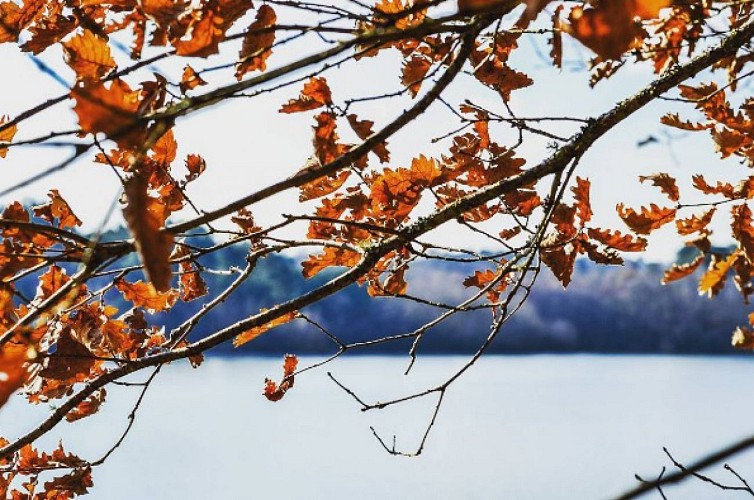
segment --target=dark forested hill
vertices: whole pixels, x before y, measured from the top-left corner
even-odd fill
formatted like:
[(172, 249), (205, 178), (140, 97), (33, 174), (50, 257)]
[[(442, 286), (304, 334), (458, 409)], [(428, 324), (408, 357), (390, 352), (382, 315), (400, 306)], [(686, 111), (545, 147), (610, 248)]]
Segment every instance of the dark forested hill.
[[(730, 340), (733, 329), (746, 320), (747, 309), (732, 286), (713, 300), (698, 296), (695, 279), (687, 279), (663, 287), (660, 282), (664, 268), (655, 264), (629, 262), (621, 267), (602, 267), (580, 260), (567, 293), (550, 273), (543, 272), (527, 302), (504, 328), (491, 350), (500, 353), (569, 352), (640, 353), (733, 353)], [(409, 332), (443, 311), (403, 300), (369, 297), (364, 289), (354, 286), (304, 311), (343, 339), (351, 341)], [(194, 334), (200, 336), (250, 315), (285, 298), (291, 298), (331, 277), (333, 273), (308, 281), (301, 276), (299, 262), (273, 254), (259, 263), (249, 282), (205, 318)], [(334, 344), (321, 332), (301, 320), (268, 333), (237, 350), (226, 344), (212, 352), (218, 354), (276, 353), (290, 351), (300, 353), (334, 353)], [(428, 332), (422, 344), (422, 351), (434, 353), (466, 353), (474, 350), (489, 331), (490, 311), (461, 313)], [(469, 270), (452, 263), (433, 262), (414, 265), (409, 274), (409, 292), (447, 303), (457, 302), (469, 296), (470, 291), (458, 285)], [(245, 264), (243, 250), (233, 247), (200, 260), (207, 268), (220, 270)], [(169, 330), (201, 307), (202, 299), (187, 304), (180, 303), (168, 314), (157, 316)], [(219, 290), (234, 277), (216, 274), (208, 277), (210, 292)], [(368, 352), (406, 352), (407, 343), (393, 343), (373, 348)]]

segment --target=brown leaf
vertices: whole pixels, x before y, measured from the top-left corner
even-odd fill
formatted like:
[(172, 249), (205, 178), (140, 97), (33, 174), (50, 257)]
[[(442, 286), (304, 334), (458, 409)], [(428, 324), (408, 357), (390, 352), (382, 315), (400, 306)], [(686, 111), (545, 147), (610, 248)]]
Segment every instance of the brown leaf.
[(678, 201), (680, 196), (676, 181), (673, 177), (665, 173), (659, 173), (651, 175), (639, 177), (640, 182), (651, 181), (653, 185), (659, 187), (662, 192), (666, 194), (671, 201)]
[(260, 326), (249, 329), (238, 335), (234, 338), (233, 343), (234, 347), (238, 347), (253, 340), (269, 330), (289, 322), (297, 318), (298, 316), (298, 311), (293, 311), (282, 315)]
[(731, 222), (732, 233), (734, 238), (740, 243), (740, 246), (749, 262), (754, 262), (754, 226), (752, 226), (752, 211), (745, 202), (744, 204), (733, 206), (731, 210), (732, 217)]
[(714, 255), (709, 267), (701, 279), (698, 288), (700, 295), (706, 295), (710, 297), (717, 295), (722, 289), (728, 273), (731, 267), (741, 254), (734, 252), (724, 258)]
[(576, 202), (577, 215), (583, 224), (590, 220), (593, 214), (590, 203), (590, 187), (591, 185), (589, 180), (578, 177), (576, 179), (576, 185), (571, 188)]
[(290, 101), (282, 106), (279, 112), (284, 113), (293, 113), (316, 109), (323, 106), (329, 106), (333, 104), (330, 90), (325, 77), (312, 77), (305, 85), (298, 98)]
[(604, 59), (618, 59), (630, 48), (634, 45), (638, 45), (637, 40), (643, 33), (634, 21), (635, 18), (648, 19), (657, 17), (659, 10), (670, 5), (669, 0), (620, 0), (599, 2), (596, 6), (585, 9), (580, 6), (573, 7), (569, 15), (569, 23), (563, 27), (571, 35)]
[(42, 377), (65, 382), (66, 381), (77, 381), (79, 378), (88, 376), (90, 372), (97, 362), (89, 350), (72, 336), (70, 328), (64, 328), (57, 341), (55, 351), (49, 356), (47, 366), (39, 372)]
[(24, 385), (28, 377), (28, 374), (26, 366), (28, 361), (34, 357), (34, 351), (27, 345), (13, 341), (10, 341), (0, 348), (0, 407), (2, 407), (17, 390)]
[(335, 266), (352, 267), (356, 265), (361, 259), (361, 254), (348, 249), (330, 247), (326, 247), (322, 254), (311, 256), (306, 261), (302, 262), (302, 273), (305, 278), (310, 278), (327, 268)]
[(172, 41), (177, 54), (181, 56), (206, 57), (219, 53), (219, 44), (225, 40), (227, 30), (252, 7), (252, 0), (206, 0), (203, 4), (201, 9), (197, 9), (189, 16), (190, 24), (186, 31), (190, 35), (188, 39), (183, 38)]
[(690, 262), (681, 265), (677, 264), (673, 264), (671, 268), (665, 271), (663, 278), (660, 282), (664, 285), (683, 278), (693, 273), (704, 261), (704, 254), (699, 254), (695, 259)]
[(96, 35), (87, 29), (84, 29), (82, 33), (75, 36), (63, 44), (64, 51), (66, 62), (76, 73), (77, 80), (99, 80), (112, 71), (117, 66), (111, 55), (110, 49), (106, 41), (102, 38)]
[(181, 81), (179, 85), (182, 93), (185, 94), (190, 90), (192, 90), (198, 86), (202, 86), (207, 84), (207, 82), (201, 78), (199, 74), (189, 65), (186, 65), (183, 71)]
[(295, 372), (298, 362), (296, 355), (286, 354), (284, 360), (283, 368), (284, 372), (284, 378), (279, 386), (273, 381), (269, 379), (265, 379), (265, 388), (263, 393), (267, 399), (274, 402), (282, 399), (285, 394), (294, 384), (294, 380), (293, 373)]
[(713, 207), (702, 214), (698, 216), (694, 214), (690, 217), (676, 220), (676, 227), (679, 235), (686, 235), (701, 231), (707, 227), (711, 221), (713, 216), (717, 208)]
[(571, 280), (577, 253), (575, 250), (568, 251), (563, 246), (559, 246), (551, 249), (542, 249), (540, 253), (542, 262), (549, 268), (564, 287), (567, 287)]
[(92, 82), (86, 85), (74, 87), (70, 95), (77, 101), (74, 110), (78, 117), (79, 125), (83, 132), (95, 134), (100, 132), (105, 134), (122, 148), (137, 147), (143, 143), (145, 127), (137, 121), (139, 106), (139, 91), (134, 91), (123, 80), (115, 79), (109, 83), (109, 87), (103, 82)]
[(424, 79), (432, 65), (432, 61), (421, 55), (415, 54), (411, 56), (411, 58), (404, 62), (401, 79), (401, 83), (407, 87), (412, 97), (416, 97)]
[(62, 228), (71, 228), (81, 226), (82, 222), (73, 212), (68, 203), (62, 197), (57, 189), (52, 189), (47, 193), (50, 200), (47, 204), (35, 206), (32, 211), (36, 217), (40, 217), (46, 220), (52, 225)]
[(137, 307), (142, 307), (153, 313), (167, 310), (173, 306), (178, 296), (178, 290), (169, 290), (163, 293), (156, 290), (152, 283), (138, 281), (132, 284), (121, 279), (116, 282), (117, 289), (122, 292), (125, 299), (133, 304)]
[(276, 34), (274, 30), (261, 31), (274, 25), (277, 20), (276, 14), (273, 8), (264, 3), (259, 9), (256, 15), (255, 21), (250, 25), (244, 38), (242, 48), (239, 54), (239, 62), (237, 63), (236, 78), (239, 80), (247, 73), (251, 71), (266, 71), (266, 60), (271, 56)]
[(628, 234), (623, 235), (620, 231), (613, 231), (604, 229), (590, 228), (587, 232), (590, 238), (597, 241), (610, 248), (625, 252), (640, 252), (646, 250), (647, 241), (646, 239)]
[(147, 189), (148, 178), (143, 173), (137, 172), (126, 182), (125, 189), (127, 204), (123, 211), (124, 217), (130, 230), (134, 237), (136, 246), (149, 279), (157, 291), (164, 292), (169, 291), (172, 278), (172, 274), (169, 258), (174, 238), (172, 234), (161, 230), (166, 218), (166, 208), (160, 199), (149, 196)]
[(625, 209), (622, 203), (616, 206), (618, 214), (628, 227), (638, 234), (648, 234), (652, 231), (674, 220), (676, 212), (676, 209), (664, 208), (660, 208), (655, 204), (651, 204), (650, 207), (641, 207), (641, 213), (629, 208)]
[[(17, 131), (17, 125), (13, 125), (6, 128), (0, 132), (0, 158), (5, 158), (8, 152), (8, 148), (2, 145), (11, 143)], [(8, 122), (8, 116), (0, 116), (0, 126)]]
[(98, 412), (100, 407), (105, 400), (106, 394), (106, 390), (102, 388), (83, 401), (67, 414), (65, 418), (69, 422), (73, 422), (90, 416)]
[[(368, 120), (359, 120), (356, 114), (349, 114), (347, 117), (349, 124), (356, 134), (361, 140), (365, 140), (373, 134), (372, 128), (375, 122)], [(372, 150), (379, 159), (381, 163), (388, 163), (391, 155), (387, 149), (387, 142), (384, 141), (377, 144)]]

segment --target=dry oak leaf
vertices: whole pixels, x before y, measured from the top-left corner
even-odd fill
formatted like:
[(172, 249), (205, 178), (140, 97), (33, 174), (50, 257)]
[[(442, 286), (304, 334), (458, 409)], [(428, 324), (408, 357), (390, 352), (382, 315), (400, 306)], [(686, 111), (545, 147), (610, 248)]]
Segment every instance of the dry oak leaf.
[(579, 6), (573, 8), (569, 15), (569, 23), (563, 26), (564, 30), (605, 60), (618, 59), (630, 48), (635, 44), (642, 34), (642, 30), (635, 22), (635, 17), (644, 20), (657, 17), (661, 9), (670, 5), (670, 0), (601, 0), (596, 6), (585, 9)]
[(87, 417), (96, 413), (105, 400), (106, 394), (106, 389), (102, 388), (83, 401), (68, 413), (67, 413), (65, 418), (69, 422), (73, 422)]
[(294, 379), (293, 374), (298, 366), (298, 360), (296, 356), (291, 354), (286, 354), (284, 360), (283, 368), (284, 374), (284, 378), (279, 386), (273, 381), (269, 379), (265, 379), (265, 388), (263, 393), (266, 398), (271, 401), (279, 401), (294, 384)]
[(646, 249), (647, 243), (646, 239), (628, 234), (623, 235), (620, 231), (613, 231), (605, 229), (589, 228), (587, 233), (590, 238), (597, 241), (610, 248), (625, 252), (640, 252)]
[(34, 349), (30, 346), (21, 343), (10, 341), (0, 348), (0, 408), (6, 403), (12, 394), (16, 392), (26, 382), (28, 375), (26, 364), (35, 356)]
[[(234, 347), (238, 347), (256, 338), (266, 332), (274, 328), (289, 322), (297, 318), (298, 316), (298, 311), (293, 311), (282, 315), (260, 326), (249, 329), (238, 335), (234, 338), (233, 343)], [(265, 312), (264, 308), (261, 312)]]
[(70, 278), (64, 269), (56, 265), (51, 265), (47, 271), (39, 277), (39, 282), (36, 295), (36, 298), (44, 300), (53, 294), (70, 280)]
[(75, 36), (63, 44), (66, 63), (75, 71), (78, 80), (98, 80), (105, 76), (116, 67), (115, 61), (111, 55), (110, 48), (104, 39), (86, 29), (80, 34)]
[(674, 220), (676, 213), (676, 209), (658, 207), (656, 204), (651, 204), (650, 207), (641, 207), (641, 212), (637, 212), (630, 208), (626, 209), (622, 203), (615, 206), (618, 214), (628, 227), (638, 234), (648, 234), (652, 231)]
[(253, 6), (251, 0), (204, 0), (200, 9), (193, 11), (190, 16), (191, 22), (186, 32), (190, 35), (188, 39), (173, 40), (173, 45), (176, 50), (176, 54), (182, 56), (206, 57), (219, 53), (219, 44), (225, 40), (227, 30)]
[(731, 226), (733, 237), (739, 242), (740, 246), (743, 251), (746, 258), (749, 262), (754, 262), (754, 226), (752, 226), (752, 212), (747, 203), (731, 207)]
[(152, 153), (152, 159), (164, 167), (168, 166), (175, 160), (177, 153), (177, 143), (174, 136), (173, 130), (169, 129), (155, 142), (151, 149)]
[(666, 194), (671, 201), (678, 201), (680, 197), (679, 190), (677, 186), (675, 178), (674, 178), (666, 173), (658, 173), (647, 176), (639, 176), (640, 182), (651, 181), (653, 185), (659, 187), (662, 192)]
[(714, 255), (711, 261), (708, 269), (701, 278), (698, 287), (699, 295), (706, 295), (709, 297), (716, 296), (723, 288), (728, 272), (740, 255), (736, 250), (725, 258)]
[(104, 133), (122, 148), (137, 147), (143, 143), (143, 128), (138, 122), (139, 98), (139, 91), (133, 91), (127, 83), (120, 79), (116, 79), (109, 83), (109, 88), (105, 83), (93, 82), (75, 87), (71, 92), (71, 96), (77, 101), (74, 110), (78, 117), (79, 125), (84, 133)]
[(190, 65), (186, 65), (183, 71), (181, 81), (179, 85), (182, 93), (184, 94), (193, 89), (199, 86), (202, 86), (208, 83), (199, 76), (199, 75)]
[(574, 249), (569, 250), (565, 247), (560, 246), (550, 249), (541, 249), (540, 254), (542, 262), (552, 271), (554, 275), (561, 283), (566, 288), (570, 282), (574, 268), (575, 260), (578, 252)]
[(145, 268), (147, 276), (157, 291), (164, 292), (170, 290), (172, 275), (169, 259), (173, 242), (173, 235), (161, 229), (167, 216), (167, 209), (160, 199), (149, 196), (147, 189), (148, 180), (142, 172), (138, 172), (127, 181), (124, 189), (127, 200), (127, 204), (123, 211), (124, 216), (129, 228), (135, 239), (135, 244)]
[(663, 278), (660, 282), (664, 285), (683, 278), (693, 273), (704, 261), (704, 254), (700, 254), (690, 262), (681, 265), (677, 264), (673, 264), (671, 268), (665, 271)]
[[(369, 120), (359, 120), (356, 114), (349, 114), (347, 117), (349, 123), (352, 129), (361, 140), (365, 140), (373, 134), (373, 128), (374, 122)], [(383, 141), (373, 147), (372, 152), (377, 156), (381, 163), (388, 163), (391, 155), (387, 149), (387, 142)]]
[(754, 349), (754, 334), (749, 328), (745, 327), (738, 327), (734, 332), (731, 341), (731, 345), (736, 348), (741, 349)]
[(279, 112), (284, 113), (293, 113), (316, 109), (323, 106), (329, 106), (333, 104), (330, 90), (325, 77), (312, 77), (305, 84), (298, 98), (290, 100), (282, 106)]
[(431, 67), (432, 61), (422, 55), (414, 54), (404, 64), (402, 70), (401, 82), (409, 91), (412, 97), (416, 97), (419, 91), (423, 81), (428, 72)]
[(33, 207), (33, 212), (36, 217), (41, 217), (51, 224), (61, 228), (71, 228), (81, 226), (82, 222), (73, 212), (69, 205), (61, 196), (57, 189), (52, 189), (47, 193), (51, 201), (46, 204)]
[(93, 355), (86, 347), (73, 337), (70, 327), (64, 327), (57, 341), (55, 352), (49, 355), (47, 366), (38, 373), (43, 377), (57, 380), (62, 382), (79, 381), (84, 377), (88, 376), (90, 372), (97, 362)]
[(178, 294), (178, 290), (169, 290), (166, 292), (159, 293), (151, 283), (140, 281), (134, 283), (130, 283), (121, 279), (116, 282), (116, 287), (123, 295), (126, 300), (132, 303), (137, 307), (143, 307), (152, 313), (168, 310), (175, 304)]
[(3, 145), (11, 143), (17, 131), (17, 125), (14, 125), (3, 127), (4, 124), (8, 122), (9, 118), (6, 116), (2, 116), (0, 119), (0, 158), (5, 158), (9, 149)]
[(275, 24), (277, 20), (276, 14), (273, 8), (264, 3), (257, 12), (255, 20), (249, 27), (243, 40), (242, 47), (240, 51), (235, 76), (239, 80), (248, 72), (257, 70), (262, 71), (266, 71), (266, 60), (271, 56), (276, 34), (275, 31), (269, 28)]
[(709, 185), (701, 174), (692, 176), (693, 187), (705, 194), (720, 194), (729, 199), (735, 198), (738, 196), (737, 191), (732, 184), (718, 181), (715, 186)]
[(708, 126), (687, 121), (682, 120), (677, 113), (670, 113), (663, 116), (660, 120), (662, 124), (683, 130), (690, 131), (695, 131), (702, 130), (709, 127)]
[(704, 230), (710, 223), (716, 211), (716, 207), (713, 207), (702, 214), (698, 216), (695, 214), (688, 218), (680, 219), (676, 220), (676, 228), (679, 235), (687, 235)]
[(589, 180), (578, 177), (576, 179), (576, 185), (571, 188), (576, 202), (577, 215), (582, 222), (585, 223), (589, 221), (593, 214), (590, 203), (590, 187), (591, 185)]
[(302, 273), (305, 278), (310, 278), (329, 267), (335, 266), (354, 267), (361, 259), (361, 254), (351, 250), (343, 248), (326, 247), (322, 254), (309, 256), (307, 260), (302, 262)]
[(9, 1), (0, 3), (0, 43), (16, 42), (22, 28), (18, 26), (21, 18), (20, 7), (14, 2)]
[(205, 171), (206, 167), (206, 162), (202, 156), (194, 154), (188, 154), (185, 161), (185, 166), (188, 172), (185, 179), (184, 179), (183, 183), (186, 184), (196, 179)]

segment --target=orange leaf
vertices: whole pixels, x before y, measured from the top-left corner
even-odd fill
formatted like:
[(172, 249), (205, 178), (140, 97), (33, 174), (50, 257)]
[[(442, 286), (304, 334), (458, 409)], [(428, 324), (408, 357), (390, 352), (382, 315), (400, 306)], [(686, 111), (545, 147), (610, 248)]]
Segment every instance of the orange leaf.
[(678, 264), (673, 264), (671, 268), (666, 271), (661, 282), (664, 285), (683, 278), (693, 273), (704, 261), (704, 255), (700, 254), (695, 259), (688, 263), (680, 265)]
[(236, 336), (233, 341), (234, 347), (238, 347), (258, 337), (264, 333), (274, 328), (287, 323), (297, 318), (298, 316), (298, 311), (293, 311), (282, 315), (260, 326), (252, 328)]
[(12, 394), (16, 392), (26, 381), (28, 375), (27, 371), (26, 364), (33, 355), (33, 348), (30, 352), (30, 347), (25, 345), (14, 342), (7, 342), (0, 350), (0, 407), (6, 403)]
[(402, 71), (401, 81), (408, 89), (412, 97), (416, 97), (424, 79), (431, 67), (432, 61), (421, 55), (413, 54), (409, 60), (405, 61)]
[(198, 86), (202, 86), (208, 84), (199, 75), (190, 65), (186, 65), (183, 71), (181, 81), (179, 85), (182, 93), (184, 94), (190, 90), (192, 90)]
[(33, 207), (34, 215), (45, 219), (51, 224), (61, 228), (73, 228), (82, 224), (81, 220), (75, 215), (68, 204), (60, 195), (58, 190), (53, 189), (47, 194), (51, 201), (46, 204)]
[(604, 59), (619, 59), (631, 46), (635, 44), (642, 33), (639, 27), (634, 23), (634, 18), (649, 19), (657, 17), (659, 10), (670, 5), (669, 0), (606, 0), (600, 2), (597, 6), (585, 9), (579, 6), (572, 8), (569, 17), (570, 24), (565, 25), (564, 29), (571, 35)]
[(121, 279), (116, 282), (116, 287), (123, 295), (126, 300), (133, 303), (137, 307), (142, 307), (153, 313), (167, 310), (173, 306), (178, 296), (177, 290), (169, 290), (163, 293), (156, 290), (154, 286), (150, 283), (139, 281), (132, 283), (127, 282)]
[(196, 179), (205, 171), (206, 167), (206, 161), (199, 155), (194, 154), (190, 154), (186, 157), (185, 164), (187, 171), (188, 169), (188, 174), (183, 182), (188, 183)]
[(149, 196), (147, 192), (147, 178), (143, 173), (138, 172), (126, 182), (125, 189), (127, 204), (123, 211), (124, 217), (133, 236), (148, 278), (159, 292), (169, 291), (172, 278), (172, 273), (169, 260), (173, 239), (173, 234), (161, 230), (166, 217), (166, 208), (160, 199)]
[(352, 267), (356, 265), (361, 259), (361, 254), (348, 249), (330, 247), (326, 247), (321, 255), (309, 256), (308, 260), (302, 262), (302, 273), (305, 278), (310, 278), (327, 268), (335, 266)]
[(680, 219), (676, 220), (676, 227), (679, 235), (687, 235), (704, 230), (709, 224), (711, 222), (712, 218), (716, 211), (715, 206), (699, 216), (693, 214), (690, 218)]
[(105, 400), (106, 394), (106, 390), (102, 388), (83, 401), (67, 414), (65, 418), (69, 422), (73, 422), (85, 418), (98, 412), (100, 407)]
[(752, 225), (752, 211), (746, 203), (732, 207), (731, 212), (732, 216), (731, 225), (733, 237), (738, 241), (746, 257), (749, 262), (754, 262), (754, 228)]
[(273, 401), (279, 401), (294, 384), (294, 380), (293, 373), (295, 372), (298, 362), (296, 355), (286, 354), (284, 360), (283, 368), (284, 372), (284, 378), (279, 386), (273, 381), (269, 379), (265, 379), (265, 389), (263, 393), (268, 400)]
[(247, 72), (258, 70), (263, 72), (266, 68), (266, 60), (272, 55), (272, 49), (275, 39), (275, 30), (259, 31), (272, 26), (276, 23), (277, 18), (274, 9), (265, 3), (259, 9), (256, 15), (255, 21), (250, 25), (244, 38), (242, 48), (239, 54), (239, 61), (237, 64), (236, 77), (239, 81)]
[(323, 106), (328, 106), (333, 104), (330, 90), (325, 77), (312, 77), (305, 85), (298, 98), (290, 100), (288, 103), (283, 105), (279, 111), (282, 113), (293, 113), (316, 109)]
[(583, 179), (580, 177), (576, 177), (576, 185), (571, 188), (572, 192), (573, 192), (576, 203), (577, 214), (582, 223), (588, 222), (591, 218), (593, 214), (590, 203), (590, 181), (587, 179)]
[[(349, 124), (356, 134), (361, 140), (365, 140), (373, 134), (372, 128), (375, 122), (368, 120), (359, 120), (356, 114), (349, 114), (347, 117)], [(385, 163), (389, 161), (390, 157), (390, 153), (387, 149), (387, 143), (383, 141), (377, 144), (372, 150), (378, 157), (381, 163)]]
[(658, 173), (647, 176), (640, 176), (639, 179), (642, 183), (648, 180), (652, 181), (652, 185), (659, 187), (662, 192), (666, 194), (671, 201), (679, 201), (679, 190), (677, 186), (675, 178), (665, 173)]
[(99, 80), (113, 70), (117, 66), (111, 55), (110, 49), (106, 41), (93, 33), (86, 28), (83, 33), (75, 36), (63, 44), (66, 62), (75, 72), (78, 80)]
[(143, 141), (143, 127), (137, 122), (139, 105), (139, 92), (131, 90), (127, 83), (119, 79), (115, 79), (106, 88), (105, 83), (95, 82), (82, 86), (77, 86), (71, 92), (71, 96), (77, 101), (74, 110), (78, 117), (79, 125), (83, 132), (95, 134), (100, 132), (104, 133), (121, 147), (126, 148), (140, 145)]
[(717, 295), (723, 288), (729, 270), (739, 256), (738, 252), (734, 252), (724, 258), (714, 255), (712, 260), (708, 269), (702, 277), (698, 286), (699, 294), (711, 297)]
[(207, 57), (219, 53), (219, 44), (225, 40), (227, 30), (253, 6), (251, 0), (208, 0), (203, 3), (201, 10), (194, 11), (190, 17), (191, 21), (188, 30), (190, 37), (186, 39), (174, 40), (173, 45), (176, 49), (176, 53), (181, 56)]
[(736, 190), (731, 184), (718, 181), (714, 187), (708, 184), (702, 175), (698, 174), (691, 177), (694, 187), (705, 194), (720, 194), (729, 199), (737, 198)]
[(622, 235), (620, 231), (614, 231), (600, 229), (590, 228), (588, 232), (589, 237), (599, 242), (608, 247), (625, 252), (640, 252), (646, 250), (647, 240), (640, 237), (635, 237), (629, 234)]
[(674, 220), (676, 212), (676, 209), (664, 208), (660, 208), (655, 204), (651, 204), (649, 208), (643, 206), (640, 213), (630, 208), (626, 209), (622, 203), (616, 206), (619, 215), (627, 225), (635, 232), (639, 234), (648, 234), (652, 231)]
[(707, 126), (699, 124), (692, 123), (688, 121), (681, 120), (677, 113), (670, 113), (663, 116), (660, 120), (662, 124), (673, 127), (683, 130), (692, 131), (704, 130)]
[(569, 251), (562, 247), (550, 249), (543, 249), (540, 253), (542, 262), (549, 268), (565, 288), (570, 282), (574, 268), (575, 260), (577, 253), (575, 250)]
[[(8, 148), (2, 146), (5, 144), (11, 143), (17, 131), (17, 125), (12, 125), (0, 131), (0, 158), (5, 158), (8, 152)], [(8, 121), (8, 117), (3, 115), (0, 119), (0, 126), (1, 126)]]
[(153, 154), (152, 159), (164, 167), (168, 166), (175, 160), (177, 152), (177, 143), (174, 136), (173, 130), (171, 128), (160, 137), (151, 148)]

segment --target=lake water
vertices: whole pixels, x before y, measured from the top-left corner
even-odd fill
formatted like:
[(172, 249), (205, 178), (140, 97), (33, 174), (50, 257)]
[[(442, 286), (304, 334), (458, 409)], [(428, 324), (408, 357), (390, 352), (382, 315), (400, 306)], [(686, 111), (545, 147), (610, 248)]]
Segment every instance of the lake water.
[[(424, 453), (418, 458), (393, 457), (384, 452), (368, 428), (372, 425), (391, 442), (395, 433), (398, 447), (412, 452), (418, 443), (433, 409), (434, 399), (425, 399), (388, 409), (362, 413), (356, 403), (326, 376), (327, 369), (367, 401), (405, 395), (414, 389), (438, 383), (466, 359), (459, 357), (423, 357), (409, 377), (404, 377), (405, 358), (351, 357), (299, 377), (294, 387), (281, 402), (271, 403), (261, 396), (264, 377), (280, 378), (281, 360), (268, 358), (210, 359), (197, 371), (181, 363), (165, 368), (148, 392), (128, 440), (94, 474), (93, 498), (111, 499), (380, 498), (466, 498), (573, 499), (610, 498), (635, 484), (634, 473), (655, 477), (663, 465), (673, 468), (661, 450), (664, 445), (683, 463), (754, 432), (754, 399), (749, 385), (754, 378), (754, 358), (599, 356), (500, 356), (483, 359), (449, 390)], [(62, 435), (66, 448), (90, 459), (98, 458), (121, 432), (139, 388), (113, 388), (100, 414), (73, 424), (65, 423), (40, 443), (51, 448)], [(27, 430), (43, 417), (45, 407), (31, 412), (21, 400), (12, 401), (0, 413), (0, 434), (11, 437)], [(666, 488), (668, 498), (728, 498), (734, 495), (690, 479), (680, 487)], [(746, 454), (729, 461), (740, 474), (754, 481), (754, 453)], [(713, 477), (733, 483), (721, 466), (709, 471)], [(655, 492), (645, 498), (661, 498)]]

